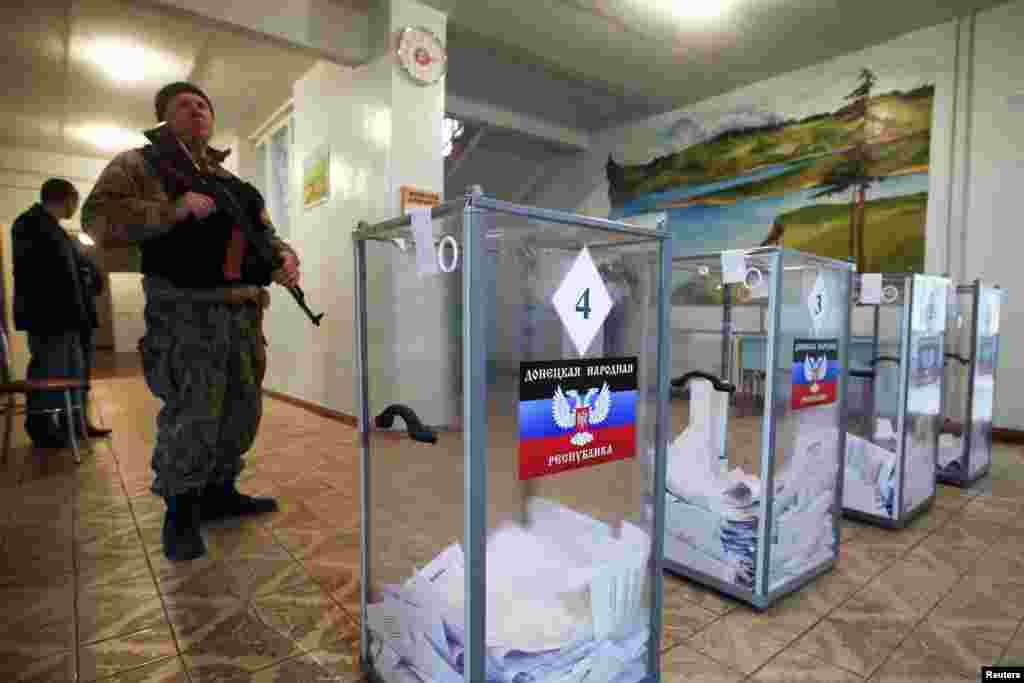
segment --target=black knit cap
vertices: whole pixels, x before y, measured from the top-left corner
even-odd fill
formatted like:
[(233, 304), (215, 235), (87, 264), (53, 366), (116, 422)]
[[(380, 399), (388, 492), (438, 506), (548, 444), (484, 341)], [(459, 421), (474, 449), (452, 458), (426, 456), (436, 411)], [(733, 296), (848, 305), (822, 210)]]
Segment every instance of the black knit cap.
[(157, 119), (160, 123), (165, 120), (165, 112), (166, 108), (172, 99), (177, 95), (184, 92), (188, 92), (193, 93), (203, 98), (207, 103), (212, 114), (214, 112), (212, 103), (206, 94), (199, 88), (191, 83), (183, 82), (176, 82), (164, 86), (157, 94), (155, 100), (155, 111)]

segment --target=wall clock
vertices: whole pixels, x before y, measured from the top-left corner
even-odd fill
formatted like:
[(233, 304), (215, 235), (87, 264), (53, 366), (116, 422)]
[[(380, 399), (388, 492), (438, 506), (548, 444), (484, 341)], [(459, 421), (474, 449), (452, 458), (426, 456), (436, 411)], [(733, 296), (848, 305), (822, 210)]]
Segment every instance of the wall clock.
[(435, 34), (427, 29), (420, 27), (406, 27), (400, 31), (398, 39), (397, 55), (399, 62), (411, 78), (420, 85), (428, 85), (436, 83), (445, 75), (447, 67), (447, 56), (445, 48)]

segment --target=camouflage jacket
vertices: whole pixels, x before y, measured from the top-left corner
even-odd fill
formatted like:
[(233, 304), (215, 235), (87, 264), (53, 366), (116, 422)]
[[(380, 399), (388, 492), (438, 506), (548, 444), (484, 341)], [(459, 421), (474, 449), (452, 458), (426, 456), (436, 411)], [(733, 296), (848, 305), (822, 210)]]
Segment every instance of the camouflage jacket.
[[(136, 245), (168, 232), (175, 224), (176, 203), (167, 195), (158, 173), (145, 161), (140, 148), (118, 154), (103, 171), (81, 209), (81, 223), (84, 231), (94, 238), (100, 247), (120, 247)], [(232, 175), (221, 165), (230, 152), (209, 148), (203, 164), (208, 172), (223, 177)], [(268, 231), (271, 243), (278, 252), (291, 252), (298, 259), (296, 252), (277, 236), (268, 212), (264, 208), (261, 217)], [(167, 290), (169, 283), (161, 282), (158, 290)], [(261, 289), (253, 286), (242, 289)], [(244, 292), (234, 292), (236, 297)]]

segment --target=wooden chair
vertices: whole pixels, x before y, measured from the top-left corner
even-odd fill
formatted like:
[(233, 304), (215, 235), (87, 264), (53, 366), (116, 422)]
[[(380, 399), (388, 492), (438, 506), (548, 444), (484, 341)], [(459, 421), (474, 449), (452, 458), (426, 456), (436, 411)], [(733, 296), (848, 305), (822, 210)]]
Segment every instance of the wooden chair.
[[(16, 395), (26, 395), (35, 391), (63, 391), (65, 403), (63, 408), (46, 411), (67, 414), (68, 435), (76, 464), (80, 464), (81, 460), (78, 439), (74, 425), (75, 402), (73, 398), (73, 391), (86, 389), (87, 384), (85, 380), (66, 378), (54, 378), (42, 380), (13, 380), (10, 366), (9, 347), (5, 331), (0, 325), (0, 396), (7, 396), (6, 405), (0, 408), (5, 414), (5, 427), (0, 464), (6, 464), (11, 444), (13, 422), (17, 409), (15, 399)], [(87, 438), (87, 431), (83, 406), (79, 400), (78, 412), (83, 438)]]

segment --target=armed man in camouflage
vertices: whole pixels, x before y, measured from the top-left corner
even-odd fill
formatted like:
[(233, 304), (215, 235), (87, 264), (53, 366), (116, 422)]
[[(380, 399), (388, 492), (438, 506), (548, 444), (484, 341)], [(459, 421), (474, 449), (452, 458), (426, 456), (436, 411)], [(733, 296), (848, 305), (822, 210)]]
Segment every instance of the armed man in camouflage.
[[(159, 127), (145, 133), (151, 145), (119, 154), (103, 172), (82, 208), (82, 227), (102, 245), (136, 244), (141, 249), (146, 328), (140, 347), (147, 386), (164, 403), (157, 419), (157, 437), (152, 462), (155, 475), (152, 491), (165, 499), (167, 507), (162, 536), (165, 555), (172, 560), (192, 560), (206, 553), (199, 522), (276, 510), (275, 500), (241, 495), (234, 486), (243, 466), (243, 454), (252, 446), (262, 414), (261, 388), (266, 365), (263, 311), (269, 304), (268, 286), (272, 280), (286, 287), (299, 284), (299, 260), (293, 249), (277, 238), (260, 192), (221, 167), (227, 153), (209, 147), (215, 119), (212, 103), (200, 89), (189, 83), (173, 83), (161, 89), (154, 100)], [(284, 261), (273, 273), (248, 244), (253, 235), (267, 240)], [(216, 192), (202, 192), (210, 183), (217, 183)], [(243, 231), (240, 221), (250, 221)]]

